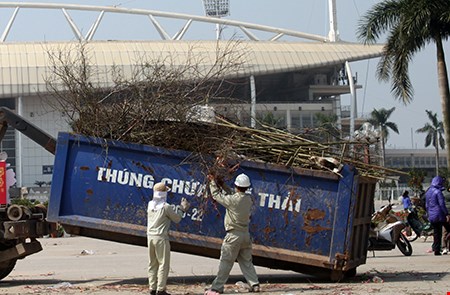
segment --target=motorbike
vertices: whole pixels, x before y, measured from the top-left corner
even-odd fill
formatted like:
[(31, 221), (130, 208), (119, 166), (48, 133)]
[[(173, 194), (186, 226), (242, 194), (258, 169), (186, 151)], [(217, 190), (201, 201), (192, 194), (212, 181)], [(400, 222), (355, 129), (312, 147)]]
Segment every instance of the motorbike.
[(425, 242), (429, 236), (433, 236), (433, 229), (430, 223), (426, 217), (425, 211), (422, 207), (418, 206), (414, 206), (408, 210), (407, 223), (412, 230), (402, 232), (411, 243), (416, 240), (420, 237), (424, 237)]
[(404, 256), (411, 256), (413, 252), (412, 247), (406, 236), (401, 233), (407, 226), (403, 220), (392, 213), (392, 204), (390, 204), (381, 208), (372, 215), (371, 222), (371, 229), (369, 234), (368, 251), (376, 251), (393, 250), (396, 246)]

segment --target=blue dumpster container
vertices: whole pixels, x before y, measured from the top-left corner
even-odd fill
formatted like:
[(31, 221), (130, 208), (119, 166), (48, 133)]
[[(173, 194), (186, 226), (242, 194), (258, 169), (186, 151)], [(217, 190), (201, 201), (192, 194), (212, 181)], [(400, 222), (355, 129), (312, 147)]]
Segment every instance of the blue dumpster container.
[[(192, 204), (179, 224), (173, 224), (170, 232), (171, 250), (210, 257), (219, 257), (221, 243), (225, 233), (223, 225), (224, 208), (210, 198), (205, 198), (207, 172), (196, 156), (189, 152), (81, 136), (61, 132), (58, 137), (48, 215), (48, 221), (61, 223), (68, 233), (138, 245), (146, 246), (146, 215), (147, 205), (153, 194), (153, 184), (162, 181), (171, 187), (167, 201), (177, 207), (183, 196)], [(288, 269), (314, 275), (326, 275), (335, 280), (340, 280), (345, 274), (354, 275), (357, 267), (366, 261), (368, 235), (373, 204), (375, 181), (360, 176), (352, 166), (345, 165), (339, 175), (330, 172), (297, 168), (287, 168), (283, 166), (257, 162), (244, 161), (230, 178), (230, 187), (235, 176), (244, 172), (251, 178), (252, 184), (251, 192), (254, 198), (254, 206), (251, 219), (250, 229), (254, 242), (253, 252), (255, 264), (272, 268)]]

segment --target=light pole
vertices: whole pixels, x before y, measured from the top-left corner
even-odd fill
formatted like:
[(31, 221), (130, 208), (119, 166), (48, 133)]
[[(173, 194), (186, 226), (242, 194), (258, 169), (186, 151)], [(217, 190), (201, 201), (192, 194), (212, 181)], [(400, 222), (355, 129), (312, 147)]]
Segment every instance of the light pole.
[[(206, 16), (221, 18), (221, 17), (229, 15), (229, 0), (202, 0), (204, 5), (205, 13)], [(221, 26), (220, 24), (216, 24), (216, 36), (217, 40), (221, 40)]]
[[(378, 142), (379, 142), (381, 136), (379, 130), (375, 129), (373, 125), (368, 122), (364, 122), (366, 123), (363, 123), (360, 129), (354, 132), (354, 139), (362, 143), (364, 147), (364, 161), (369, 164), (370, 164), (371, 159), (370, 158), (370, 151), (369, 146)], [(383, 165), (384, 167), (384, 162)]]

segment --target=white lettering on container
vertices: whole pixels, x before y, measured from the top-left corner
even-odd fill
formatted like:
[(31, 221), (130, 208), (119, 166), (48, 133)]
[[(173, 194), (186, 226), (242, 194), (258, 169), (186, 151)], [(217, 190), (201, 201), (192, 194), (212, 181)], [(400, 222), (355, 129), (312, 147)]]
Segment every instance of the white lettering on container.
[[(294, 201), (288, 196), (283, 198), (282, 196), (278, 195), (271, 194), (265, 193), (257, 193), (260, 198), (259, 206), (264, 207), (281, 210), (287, 210), (292, 212), (293, 211), (300, 212), (301, 199), (296, 200), (298, 201)], [(295, 204), (295, 209), (294, 206), (294, 202)]]
[(197, 182), (191, 181), (193, 182), (185, 182), (184, 192), (185, 194), (190, 196), (194, 195), (197, 188), (200, 184), (201, 183)]
[(270, 194), (269, 195), (268, 207), (271, 208), (280, 209), (281, 197), (282, 196)]
[(266, 198), (267, 198), (269, 194), (265, 193), (259, 193), (260, 199), (260, 207), (264, 207), (265, 206)]
[[(133, 172), (128, 171), (127, 169), (121, 170), (99, 167), (97, 175), (97, 180), (100, 182), (107, 182), (138, 187), (152, 189), (155, 182), (153, 175)], [(194, 180), (189, 181), (177, 179), (163, 178), (161, 181), (171, 188), (171, 192), (179, 194), (185, 194), (189, 196), (193, 196), (202, 197), (206, 189), (206, 185)]]
[(183, 192), (184, 185), (184, 181), (182, 180), (174, 179), (172, 183), (171, 191), (174, 193), (182, 194)]
[(145, 188), (152, 188), (154, 184), (154, 179), (152, 175), (144, 175), (143, 180), (143, 184), (141, 185)]
[(119, 170), (118, 173), (118, 183), (124, 185), (124, 184), (128, 184), (129, 179), (129, 175), (128, 171), (123, 171)]
[(116, 183), (117, 178), (117, 174), (118, 170), (116, 170), (106, 169), (106, 173), (105, 177), (107, 182)]
[(129, 185), (132, 186), (142, 187), (142, 181), (143, 175), (139, 173), (140, 174), (132, 173), (131, 174)]
[(117, 183), (122, 185), (126, 185), (140, 187), (149, 188), (153, 187), (153, 183), (154, 179), (152, 175), (146, 175), (139, 173), (132, 172), (125, 170), (119, 170), (99, 167), (97, 177), (97, 181), (104, 182)]
[(199, 197), (202, 196), (207, 186), (203, 184), (203, 185), (199, 182), (194, 180), (190, 181), (175, 179), (164, 178), (160, 181), (171, 187), (171, 192), (181, 194), (185, 194), (189, 196), (191, 196), (195, 195)]
[(199, 197), (203, 196), (206, 190), (206, 184), (203, 184), (199, 186), (198, 190), (196, 195)]

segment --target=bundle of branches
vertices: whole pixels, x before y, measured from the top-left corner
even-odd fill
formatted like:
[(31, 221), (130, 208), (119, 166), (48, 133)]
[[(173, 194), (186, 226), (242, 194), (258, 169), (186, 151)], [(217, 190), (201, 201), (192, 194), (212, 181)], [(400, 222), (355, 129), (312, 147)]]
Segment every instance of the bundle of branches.
[[(52, 65), (52, 73), (46, 80), (47, 87), (54, 99), (48, 101), (51, 106), (63, 113), (75, 133), (105, 138), (157, 145), (170, 148), (177, 148), (196, 151), (210, 151), (208, 140), (198, 140), (198, 134), (219, 134), (223, 132), (218, 126), (206, 128), (199, 123), (194, 129), (192, 122), (199, 116), (196, 107), (205, 105), (212, 97), (223, 97), (234, 86), (222, 78), (239, 70), (242, 64), (245, 52), (238, 41), (218, 44), (215, 57), (210, 56), (199, 48), (190, 48), (189, 58), (179, 65), (177, 56), (143, 58), (135, 63), (130, 72), (124, 73), (123, 69), (114, 66), (106, 72), (101, 72), (91, 61), (93, 54), (90, 50), (89, 43), (81, 43), (74, 47), (64, 48), (49, 52), (49, 58)], [(112, 82), (104, 84), (98, 81), (99, 77), (111, 77)], [(209, 67), (201, 66), (206, 58)]]
[[(211, 67), (205, 71), (196, 60), (189, 61), (183, 66), (170, 65), (170, 61), (144, 61), (136, 66), (131, 77), (127, 77), (118, 69), (113, 68), (108, 74), (113, 77), (113, 85), (100, 87), (91, 78), (100, 76), (89, 63), (89, 54), (85, 44), (81, 44), (79, 50), (65, 50), (50, 56), (53, 64), (53, 75), (47, 82), (50, 91), (54, 96), (57, 103), (55, 108), (65, 113), (74, 132), (85, 135), (189, 151), (194, 155), (214, 155), (220, 158), (239, 161), (243, 159), (273, 163), (287, 166), (329, 170), (339, 174), (340, 163), (350, 163), (357, 167), (363, 175), (374, 177), (383, 177), (390, 170), (371, 164), (368, 160), (370, 144), (340, 140), (330, 141), (336, 135), (328, 136), (326, 142), (315, 141), (313, 135), (319, 136), (323, 130), (309, 130), (307, 135), (302, 136), (261, 124), (256, 128), (244, 127), (216, 117), (216, 123), (200, 123), (197, 108), (209, 105), (211, 97), (218, 98), (222, 97), (228, 102), (232, 101), (230, 94), (233, 84), (224, 78), (229, 73), (237, 70), (241, 65), (244, 54), (233, 44), (218, 49), (216, 60)], [(216, 163), (211, 163), (199, 156), (198, 160), (205, 166), (205, 171), (213, 170)]]
[[(236, 131), (235, 139), (232, 143), (231, 150), (238, 155), (243, 156), (248, 160), (259, 161), (303, 168), (328, 170), (333, 172), (339, 174), (339, 169), (342, 163), (351, 164), (357, 168), (361, 175), (383, 179), (386, 175), (393, 174), (397, 174), (401, 172), (383, 167), (378, 165), (378, 156), (372, 151), (368, 143), (357, 141), (340, 140), (323, 142), (315, 141), (303, 136), (269, 126), (262, 125), (262, 128), (256, 129), (237, 125), (225, 120), (221, 120), (218, 125), (227, 127)], [(319, 134), (324, 130), (318, 130), (312, 131), (310, 129), (308, 133)], [(223, 147), (226, 149), (231, 147)]]
[[(77, 126), (76, 132), (86, 135), (174, 149), (190, 151), (194, 157), (190, 159), (199, 162), (205, 167), (205, 171), (214, 170), (214, 164), (204, 159), (201, 155), (213, 155), (234, 162), (245, 160), (264, 162), (283, 165), (289, 167), (296, 167), (327, 170), (339, 174), (340, 163), (349, 163), (356, 167), (361, 174), (369, 177), (382, 178), (387, 174), (398, 172), (372, 163), (367, 160), (369, 156), (376, 157), (367, 150), (370, 145), (359, 142), (351, 142), (344, 140), (329, 142), (319, 142), (279, 129), (261, 124), (259, 129), (241, 126), (216, 116), (217, 123), (213, 123), (172, 120), (157, 120), (145, 119), (135, 113), (131, 113), (126, 116), (112, 112), (110, 120), (99, 120), (99, 116), (87, 118), (86, 112), (82, 116), (85, 120), (77, 120), (74, 125)], [(318, 133), (310, 130), (308, 136)], [(91, 125), (96, 127), (90, 129)]]

